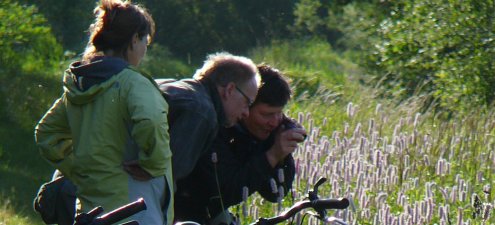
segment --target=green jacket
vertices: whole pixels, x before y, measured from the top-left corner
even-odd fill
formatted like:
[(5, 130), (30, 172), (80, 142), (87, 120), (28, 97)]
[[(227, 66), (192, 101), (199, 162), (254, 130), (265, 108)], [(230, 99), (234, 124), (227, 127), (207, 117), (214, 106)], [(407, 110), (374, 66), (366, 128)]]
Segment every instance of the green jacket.
[[(82, 65), (76, 61), (65, 73), (63, 78), (64, 92), (40, 121), (35, 129), (36, 142), (43, 157), (77, 185), (78, 191), (77, 195), (81, 202), (81, 211), (87, 211), (97, 206), (103, 206), (107, 212), (132, 201), (128, 198), (129, 190), (128, 183), (129, 175), (123, 170), (122, 163), (127, 161), (138, 160), (140, 166), (154, 177), (165, 176), (168, 186), (169, 194), (173, 187), (171, 160), (172, 154), (170, 150), (167, 118), (168, 106), (152, 78), (143, 75), (114, 58), (96, 65)], [(167, 218), (173, 218), (173, 208), (168, 206)], [(173, 207), (173, 198), (166, 204)], [(173, 221), (168, 219), (169, 224)]]

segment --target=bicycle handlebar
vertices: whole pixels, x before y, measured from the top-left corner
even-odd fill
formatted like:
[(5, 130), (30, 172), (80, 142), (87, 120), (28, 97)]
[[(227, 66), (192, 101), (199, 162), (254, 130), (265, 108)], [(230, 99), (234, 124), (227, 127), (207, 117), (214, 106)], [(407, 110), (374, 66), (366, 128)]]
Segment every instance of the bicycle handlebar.
[[(146, 204), (143, 198), (140, 199), (116, 209), (99, 217), (95, 218), (95, 217), (104, 210), (100, 207), (96, 208), (90, 212), (85, 215), (82, 215), (81, 219), (78, 221), (77, 216), (75, 225), (110, 225), (129, 217), (143, 210), (146, 210)], [(92, 217), (90, 218), (82, 218), (84, 217)], [(131, 223), (126, 223), (129, 224)]]
[(310, 207), (317, 209), (321, 208), (324, 209), (345, 209), (349, 206), (350, 202), (347, 198), (342, 198), (338, 199), (320, 199), (312, 201), (312, 206)]
[(307, 200), (299, 202), (278, 216), (270, 218), (261, 218), (251, 225), (273, 225), (285, 221), (304, 209), (308, 208), (312, 208), (316, 210), (325, 209), (344, 209), (348, 207), (350, 203), (347, 198), (342, 198), (338, 199), (327, 199)]

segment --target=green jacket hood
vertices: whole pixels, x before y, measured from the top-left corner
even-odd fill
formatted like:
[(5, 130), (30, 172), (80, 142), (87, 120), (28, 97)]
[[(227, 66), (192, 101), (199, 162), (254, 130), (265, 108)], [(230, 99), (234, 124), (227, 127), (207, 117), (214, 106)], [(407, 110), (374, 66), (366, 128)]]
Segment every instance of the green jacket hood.
[(69, 101), (75, 104), (82, 105), (93, 101), (94, 98), (106, 90), (114, 85), (119, 85), (115, 79), (111, 79), (113, 76), (119, 73), (129, 66), (127, 62), (122, 59), (114, 57), (96, 57), (87, 64), (83, 64), (79, 61), (72, 63), (65, 72), (63, 77), (64, 91)]

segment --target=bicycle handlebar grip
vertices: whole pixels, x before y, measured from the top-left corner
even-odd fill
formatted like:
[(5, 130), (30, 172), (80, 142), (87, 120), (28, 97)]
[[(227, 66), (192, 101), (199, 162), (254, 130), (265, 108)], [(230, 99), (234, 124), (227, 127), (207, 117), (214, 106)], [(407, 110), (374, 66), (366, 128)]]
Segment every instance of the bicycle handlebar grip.
[(350, 201), (346, 198), (341, 198), (339, 199), (322, 199), (314, 200), (313, 203), (314, 208), (334, 209), (344, 209), (348, 207), (350, 203)]
[(113, 224), (117, 222), (133, 215), (143, 210), (146, 210), (146, 204), (143, 198), (140, 198), (134, 202), (130, 203), (112, 211), (99, 217), (95, 220), (97, 225), (102, 225)]

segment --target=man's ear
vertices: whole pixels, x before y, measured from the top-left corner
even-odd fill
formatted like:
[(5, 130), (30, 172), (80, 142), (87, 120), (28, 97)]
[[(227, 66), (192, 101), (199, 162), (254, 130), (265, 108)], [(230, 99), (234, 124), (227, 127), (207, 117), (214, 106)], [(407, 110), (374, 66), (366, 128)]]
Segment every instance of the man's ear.
[(235, 90), (235, 83), (233, 82), (229, 82), (228, 84), (222, 87), (221, 88), (220, 94), (222, 97), (223, 98), (230, 98), (233, 94)]

